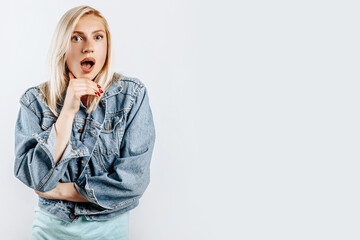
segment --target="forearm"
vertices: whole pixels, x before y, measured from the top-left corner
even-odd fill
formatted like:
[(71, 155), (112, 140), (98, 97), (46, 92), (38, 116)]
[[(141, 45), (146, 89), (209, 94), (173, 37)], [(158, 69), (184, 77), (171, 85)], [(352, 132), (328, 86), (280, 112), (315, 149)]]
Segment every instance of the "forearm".
[(64, 187), (62, 191), (62, 196), (64, 201), (65, 200), (75, 202), (90, 202), (82, 196), (76, 189), (73, 182), (69, 182), (71, 183), (64, 183), (67, 185), (63, 185)]
[(59, 182), (56, 188), (53, 189), (47, 192), (40, 192), (36, 190), (35, 189), (35, 193), (42, 197), (49, 199), (53, 199), (64, 200), (75, 202), (89, 202), (88, 200), (84, 198), (81, 194), (79, 194), (75, 187), (73, 182), (65, 183), (63, 183)]
[(57, 164), (59, 160), (60, 160), (63, 153), (70, 138), (72, 129), (73, 120), (75, 116), (75, 115), (62, 110), (55, 124), (56, 134), (56, 140), (57, 142), (56, 147), (55, 164)]

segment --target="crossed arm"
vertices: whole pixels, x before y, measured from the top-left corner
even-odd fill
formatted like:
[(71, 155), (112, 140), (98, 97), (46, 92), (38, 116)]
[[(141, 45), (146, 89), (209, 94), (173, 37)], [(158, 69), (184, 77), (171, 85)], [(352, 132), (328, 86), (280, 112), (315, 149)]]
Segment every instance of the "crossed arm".
[[(70, 138), (72, 125), (75, 115), (64, 111), (61, 112), (55, 124), (57, 147), (56, 145), (55, 166), (61, 158), (61, 157), (64, 152), (66, 145)], [(90, 202), (84, 198), (76, 189), (73, 182), (66, 183), (58, 182), (57, 187), (49, 191), (45, 192), (40, 192), (35, 189), (35, 193), (42, 197), (49, 199), (54, 199), (65, 200), (75, 202)]]
[(51, 199), (65, 200), (75, 202), (90, 202), (82, 196), (76, 189), (73, 182), (65, 183), (59, 182), (56, 188), (53, 189), (47, 192), (40, 192), (36, 190), (35, 189), (36, 194), (44, 198)]

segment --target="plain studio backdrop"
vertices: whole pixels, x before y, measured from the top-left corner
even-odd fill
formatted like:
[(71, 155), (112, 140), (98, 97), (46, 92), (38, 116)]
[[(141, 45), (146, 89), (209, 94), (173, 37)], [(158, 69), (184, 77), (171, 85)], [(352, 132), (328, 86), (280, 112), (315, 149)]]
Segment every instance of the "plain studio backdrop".
[(100, 10), (108, 20), (113, 38), (116, 71), (142, 80), (148, 88), (157, 136), (151, 166), (151, 183), (140, 201), (140, 205), (130, 213), (130, 240), (226, 239), (247, 240), (288, 239), (360, 239), (359, 224), (359, 145), (360, 141), (359, 88), (359, 36), (359, 1), (284, 1), (207, 1), (203, 0), (107, 1), (73, 1), (8, 1), (1, 4), (0, 27), (2, 89), (0, 97), (1, 111), (1, 181), (0, 227), (1, 239), (29, 239), (38, 194), (14, 177), (14, 129), (21, 94), (28, 88), (46, 80), (46, 56), (55, 27), (61, 16), (70, 8), (85, 4)]

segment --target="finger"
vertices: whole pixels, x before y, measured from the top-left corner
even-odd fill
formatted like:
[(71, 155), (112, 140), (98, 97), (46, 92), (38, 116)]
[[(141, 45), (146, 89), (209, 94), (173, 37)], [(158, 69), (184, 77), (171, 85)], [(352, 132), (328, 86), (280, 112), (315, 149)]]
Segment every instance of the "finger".
[(99, 93), (100, 96), (103, 92), (101, 89), (102, 88), (98, 88), (98, 84), (97, 84), (91, 80), (86, 80), (84, 83), (86, 87), (88, 87), (92, 88), (92, 90)]
[(70, 80), (71, 79), (78, 79), (78, 83), (80, 83), (91, 84), (95, 89), (97, 91), (102, 88), (101, 87), (101, 86), (93, 81), (89, 78), (85, 77), (77, 78), (69, 71)]
[(84, 96), (85, 95), (90, 95), (99, 96), (100, 94), (99, 92), (92, 87), (88, 85), (89, 86), (84, 86), (78, 89), (77, 92), (77, 96), (80, 97)]
[(73, 93), (76, 98), (80, 98), (85, 95), (92, 95), (99, 96), (102, 94), (98, 91), (100, 90), (92, 84), (87, 80), (82, 78), (78, 78), (80, 79), (72, 79), (69, 86), (71, 87)]
[(96, 90), (97, 91), (101, 89), (101, 86), (92, 80), (93, 79), (88, 78), (84, 77), (86, 78), (82, 78), (86, 84), (91, 84)]
[(101, 86), (93, 81), (89, 79), (88, 81), (87, 79), (87, 84), (90, 84), (94, 89), (96, 91), (101, 92), (99, 90), (103, 91), (101, 90)]

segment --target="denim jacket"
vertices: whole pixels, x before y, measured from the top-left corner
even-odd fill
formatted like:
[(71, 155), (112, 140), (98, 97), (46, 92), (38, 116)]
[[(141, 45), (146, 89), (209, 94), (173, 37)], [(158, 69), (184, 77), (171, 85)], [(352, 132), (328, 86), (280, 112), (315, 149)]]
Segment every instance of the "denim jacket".
[[(70, 223), (78, 220), (79, 216), (84, 215), (89, 221), (109, 219), (135, 208), (150, 182), (150, 163), (155, 141), (155, 131), (152, 113), (149, 103), (147, 88), (138, 78), (130, 77), (114, 72), (112, 85), (102, 94), (98, 107), (90, 114), (86, 114), (86, 107), (80, 102), (80, 108), (74, 118), (70, 140), (67, 144), (59, 162), (55, 166), (56, 140), (56, 133), (54, 125), (57, 119), (39, 95), (39, 86), (28, 88), (20, 98), (20, 107), (15, 127), (15, 155), (14, 174), (19, 180), (32, 189), (42, 192), (46, 192), (55, 188), (59, 182), (73, 182), (77, 191), (90, 202), (73, 202), (64, 200), (48, 199), (39, 196), (38, 206), (65, 221)], [(59, 114), (63, 105), (58, 103)]]

